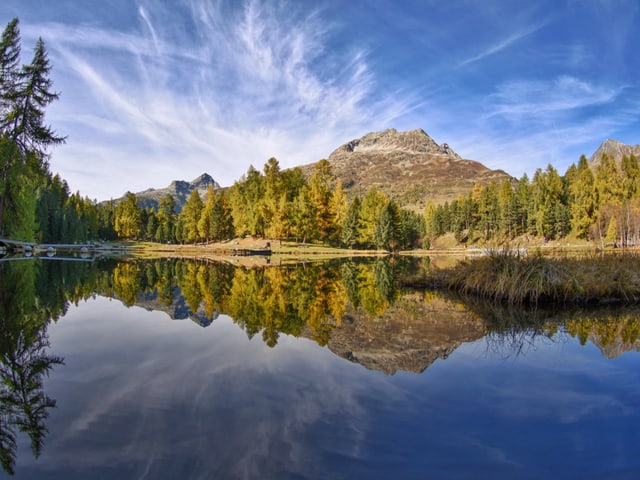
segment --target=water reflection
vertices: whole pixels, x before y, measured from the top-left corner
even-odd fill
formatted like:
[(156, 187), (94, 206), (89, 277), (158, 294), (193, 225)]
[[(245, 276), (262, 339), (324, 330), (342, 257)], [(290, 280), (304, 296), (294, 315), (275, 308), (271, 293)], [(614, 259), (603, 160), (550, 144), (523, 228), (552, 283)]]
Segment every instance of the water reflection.
[(57, 403), (44, 392), (43, 379), (54, 366), (64, 363), (62, 358), (50, 354), (46, 328), (48, 321), (64, 313), (66, 306), (66, 301), (56, 304), (55, 298), (49, 297), (50, 303), (36, 302), (36, 290), (39, 286), (34, 262), (20, 262), (4, 266), (0, 271), (0, 447), (0, 462), (6, 472), (13, 474), (16, 460), (17, 431), (26, 433), (30, 439), (31, 449), (36, 459), (40, 454), (47, 431), (46, 424), (50, 409)]
[(46, 420), (56, 401), (44, 392), (43, 379), (62, 359), (50, 351), (47, 330), (49, 323), (63, 316), (70, 305), (97, 295), (118, 300), (128, 307), (137, 306), (152, 311), (162, 311), (175, 320), (189, 319), (205, 329), (222, 314), (228, 316), (250, 339), (257, 338), (269, 347), (275, 347), (284, 335), (311, 339), (340, 357), (372, 370), (393, 374), (399, 371), (422, 373), (438, 359), (445, 359), (462, 344), (486, 337), (487, 347), (505, 357), (525, 354), (541, 337), (553, 342), (575, 337), (581, 344), (592, 343), (609, 359), (631, 350), (640, 350), (640, 316), (637, 308), (562, 311), (552, 310), (512, 310), (461, 299), (444, 292), (401, 289), (402, 279), (429, 265), (428, 261), (405, 258), (386, 258), (371, 261), (353, 260), (296, 266), (247, 268), (209, 261), (171, 260), (104, 260), (91, 263), (37, 262), (11, 262), (0, 265), (0, 341), (2, 388), (0, 403), (0, 459), (6, 472), (12, 473), (15, 465), (17, 432), (24, 432), (29, 436), (34, 457), (39, 455), (47, 432)]

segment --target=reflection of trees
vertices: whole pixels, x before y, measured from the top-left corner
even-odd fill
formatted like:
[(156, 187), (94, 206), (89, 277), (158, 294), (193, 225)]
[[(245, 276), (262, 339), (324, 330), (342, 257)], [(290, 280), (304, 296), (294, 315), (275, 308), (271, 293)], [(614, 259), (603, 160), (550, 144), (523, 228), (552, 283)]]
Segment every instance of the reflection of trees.
[(579, 340), (582, 345), (590, 341), (600, 349), (604, 355), (610, 358), (630, 350), (640, 348), (640, 307), (594, 307), (587, 309), (567, 309), (559, 311), (555, 308), (535, 307), (537, 308), (510, 307), (474, 300), (464, 299), (465, 306), (485, 320), (487, 327), (487, 341), (490, 349), (503, 354), (516, 355), (524, 353), (534, 344), (536, 337), (553, 338), (560, 342), (565, 337), (557, 335), (561, 331)]
[(54, 365), (63, 363), (62, 358), (48, 355), (49, 344), (44, 328), (36, 332), (33, 338), (23, 331), (16, 331), (16, 326), (9, 326), (3, 321), (0, 354), (0, 378), (2, 382), (0, 397), (0, 460), (5, 471), (13, 475), (15, 462), (16, 440), (16, 430), (26, 433), (30, 437), (33, 455), (37, 458), (40, 454), (47, 431), (45, 423), (51, 408), (57, 403), (43, 392), (43, 377), (48, 374)]
[(335, 285), (336, 278), (335, 270), (315, 265), (303, 268), (274, 268), (243, 270), (239, 269), (235, 272), (231, 289), (227, 313), (244, 328), (250, 338), (261, 331), (264, 341), (270, 346), (275, 346), (280, 333), (300, 336), (305, 327), (309, 328), (318, 342), (324, 344), (331, 330), (336, 323), (334, 315), (340, 313), (344, 295), (343, 291)]
[(29, 435), (33, 456), (38, 457), (42, 449), (47, 429), (45, 423), (51, 408), (55, 406), (55, 401), (45, 394), (42, 380), (56, 364), (61, 364), (63, 359), (49, 354), (49, 343), (46, 332), (48, 322), (66, 312), (68, 302), (88, 297), (94, 289), (94, 283), (85, 281), (91, 268), (85, 265), (65, 266), (57, 262), (39, 263), (30, 261), (4, 263), (0, 266), (0, 461), (5, 471), (13, 475), (15, 465), (17, 431)]

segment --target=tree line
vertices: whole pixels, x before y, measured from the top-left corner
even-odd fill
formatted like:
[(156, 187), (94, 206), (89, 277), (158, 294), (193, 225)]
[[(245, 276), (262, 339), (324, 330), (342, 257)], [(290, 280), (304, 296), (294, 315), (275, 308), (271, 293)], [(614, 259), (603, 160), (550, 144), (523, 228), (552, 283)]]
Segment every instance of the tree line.
[(499, 184), (494, 182), (486, 186), (477, 185), (466, 195), (440, 205), (428, 204), (425, 213), (427, 241), (452, 232), (459, 243), (471, 243), (487, 241), (508, 241), (520, 236), (533, 236), (549, 240), (562, 238), (572, 234), (579, 238), (595, 241), (602, 245), (623, 246), (637, 245), (640, 239), (640, 168), (638, 160), (634, 155), (625, 156), (619, 164), (610, 156), (605, 154), (598, 165), (593, 170), (583, 154), (577, 165), (573, 163), (562, 177), (550, 163), (545, 170), (537, 169), (531, 181), (526, 174), (516, 182), (506, 180)]
[[(176, 213), (174, 198), (169, 194), (161, 200), (157, 209), (150, 208), (142, 209), (135, 194), (129, 192), (117, 206), (110, 203), (102, 208), (113, 213), (99, 216), (113, 221), (113, 233), (119, 238), (166, 242), (193, 243), (227, 240), (236, 236), (268, 237), (272, 239), (320, 242), (349, 247), (394, 249), (419, 247), (424, 234), (424, 216), (401, 208), (382, 192), (372, 187), (362, 200), (356, 198), (349, 202), (340, 181), (333, 176), (329, 162), (323, 159), (317, 163), (311, 176), (307, 179), (300, 168), (281, 170), (277, 159), (269, 158), (261, 172), (250, 166), (247, 172), (227, 190), (216, 192), (210, 186), (203, 200), (196, 190), (191, 193), (180, 213)], [(110, 226), (101, 229), (107, 232)]]

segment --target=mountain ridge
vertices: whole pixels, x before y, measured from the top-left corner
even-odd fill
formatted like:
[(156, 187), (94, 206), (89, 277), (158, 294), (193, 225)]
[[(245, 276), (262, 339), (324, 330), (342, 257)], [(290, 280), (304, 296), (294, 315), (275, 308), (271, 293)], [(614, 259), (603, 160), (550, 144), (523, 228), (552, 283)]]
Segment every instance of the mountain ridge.
[[(141, 208), (152, 208), (157, 210), (160, 200), (168, 194), (172, 195), (176, 205), (175, 209), (178, 214), (181, 211), (182, 207), (193, 190), (197, 190), (203, 199), (209, 186), (213, 186), (214, 190), (218, 191), (222, 187), (207, 173), (203, 173), (192, 181), (174, 180), (166, 187), (160, 188), (149, 188), (143, 191), (135, 193)], [(114, 203), (117, 204), (125, 199), (126, 194), (118, 199), (114, 199)]]
[[(428, 200), (438, 204), (453, 200), (469, 192), (477, 182), (485, 186), (493, 181), (499, 182), (503, 180), (516, 181), (513, 177), (501, 170), (493, 170), (476, 161), (463, 158), (446, 143), (438, 144), (422, 129), (401, 132), (391, 128), (380, 132), (371, 132), (358, 139), (351, 140), (335, 149), (328, 158), (333, 174), (342, 182), (348, 196), (364, 195), (369, 188), (376, 187), (405, 207), (418, 210), (424, 208)], [(300, 166), (306, 176), (311, 176), (315, 164)]]
[(607, 155), (611, 157), (615, 160), (616, 164), (620, 165), (623, 157), (634, 155), (640, 159), (640, 144), (636, 145), (628, 145), (613, 139), (606, 139), (588, 159), (588, 163), (592, 168), (596, 168), (600, 163), (604, 155)]

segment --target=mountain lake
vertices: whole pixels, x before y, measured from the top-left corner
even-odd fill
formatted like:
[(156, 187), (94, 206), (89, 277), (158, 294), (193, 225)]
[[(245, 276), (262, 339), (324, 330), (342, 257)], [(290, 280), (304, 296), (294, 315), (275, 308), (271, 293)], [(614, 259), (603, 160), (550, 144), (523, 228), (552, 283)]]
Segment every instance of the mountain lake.
[(243, 268), (232, 264), (190, 260), (62, 259), (4, 259), (0, 263), (1, 353), (0, 442), (1, 478), (33, 479), (363, 479), (489, 478), (640, 479), (640, 308), (511, 309), (460, 299), (447, 292), (399, 288), (401, 276), (418, 268), (430, 268), (429, 259), (391, 258)]

